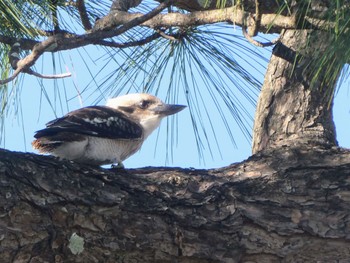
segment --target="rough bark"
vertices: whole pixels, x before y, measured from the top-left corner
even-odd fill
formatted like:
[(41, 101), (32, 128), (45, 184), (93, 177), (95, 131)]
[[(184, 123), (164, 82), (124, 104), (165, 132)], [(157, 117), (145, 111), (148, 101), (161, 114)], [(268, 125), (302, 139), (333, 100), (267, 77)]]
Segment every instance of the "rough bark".
[(286, 30), (282, 35), (280, 43), (275, 47), (266, 73), (263, 87), (259, 97), (255, 119), (253, 145), (253, 153), (258, 152), (270, 147), (277, 147), (301, 144), (310, 145), (337, 146), (335, 128), (332, 115), (332, 97), (335, 86), (335, 81), (327, 81), (321, 73), (319, 80), (313, 81), (316, 65), (314, 64), (315, 58), (319, 57), (331, 43), (329, 33), (311, 30)]
[[(283, 35), (282, 42), (275, 49), (267, 73), (258, 107), (254, 132), (254, 152), (259, 152), (246, 161), (216, 170), (202, 170), (171, 168), (145, 168), (133, 170), (108, 170), (85, 166), (38, 155), (0, 151), (0, 262), (250, 262), (350, 262), (350, 152), (336, 147), (335, 132), (328, 100), (320, 91), (317, 81), (314, 88), (310, 88), (310, 72), (307, 66), (314, 50), (321, 50), (328, 43), (325, 33), (318, 35), (322, 40), (313, 42), (312, 49), (304, 45), (311, 32), (304, 30), (287, 30)], [(113, 36), (117, 31), (107, 32), (103, 26), (100, 31), (73, 37), (55, 36), (56, 50), (71, 49)], [(196, 20), (199, 24), (208, 23), (215, 10), (207, 13), (159, 15), (148, 21), (150, 27), (166, 25), (166, 19), (179, 17), (184, 24), (184, 18)], [(267, 6), (278, 1), (262, 1), (262, 26), (269, 24), (264, 20), (278, 6)], [(254, 0), (245, 1), (245, 10), (254, 13)], [(191, 10), (201, 10), (201, 6), (194, 7), (195, 1), (181, 1), (176, 2), (190, 5)], [(112, 14), (101, 19), (100, 24), (116, 18)], [(227, 15), (212, 22), (235, 20)], [(290, 27), (297, 27), (293, 18), (286, 16), (292, 22)], [(296, 51), (301, 51), (302, 59), (297, 59)], [(328, 1), (311, 1), (327, 5)], [(30, 41), (28, 49), (37, 42)], [(206, 20), (198, 20), (200, 14)]]
[(341, 149), (301, 148), (281, 148), (250, 157), (247, 161), (216, 170), (201, 170), (170, 168), (145, 168), (133, 170), (107, 170), (79, 165), (42, 156), (4, 151), (0, 151), (0, 211), (0, 251), (2, 262), (260, 262), (348, 262), (350, 258), (350, 152)]

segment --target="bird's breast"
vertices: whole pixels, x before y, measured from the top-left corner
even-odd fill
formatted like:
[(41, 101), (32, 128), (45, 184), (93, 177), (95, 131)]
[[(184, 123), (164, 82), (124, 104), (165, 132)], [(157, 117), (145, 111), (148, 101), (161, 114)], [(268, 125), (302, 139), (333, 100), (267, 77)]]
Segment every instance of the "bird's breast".
[(88, 144), (86, 148), (85, 152), (80, 161), (81, 162), (89, 162), (93, 161), (96, 164), (102, 165), (103, 164), (119, 163), (123, 161), (132, 155), (139, 150), (142, 144), (142, 140), (139, 139), (135, 140), (118, 140), (110, 139), (95, 137), (88, 137)]

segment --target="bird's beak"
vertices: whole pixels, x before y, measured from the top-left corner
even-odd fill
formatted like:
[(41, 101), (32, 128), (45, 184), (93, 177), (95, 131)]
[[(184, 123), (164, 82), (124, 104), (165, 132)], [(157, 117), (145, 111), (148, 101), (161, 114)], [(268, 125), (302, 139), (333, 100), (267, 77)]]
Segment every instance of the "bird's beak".
[(169, 104), (163, 104), (151, 109), (156, 113), (165, 116), (167, 116), (175, 114), (181, 111), (182, 110), (188, 106), (181, 105)]

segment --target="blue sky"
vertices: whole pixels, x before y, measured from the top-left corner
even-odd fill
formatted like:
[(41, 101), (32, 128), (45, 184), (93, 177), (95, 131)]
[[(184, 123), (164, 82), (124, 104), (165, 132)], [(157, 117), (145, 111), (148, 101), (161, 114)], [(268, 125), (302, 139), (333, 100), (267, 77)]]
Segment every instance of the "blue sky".
[[(100, 49), (90, 46), (84, 51), (80, 49), (80, 54), (93, 57), (89, 65), (85, 65), (77, 51), (67, 51), (62, 54), (65, 62), (59, 65), (58, 61), (64, 61), (58, 59), (61, 55), (56, 55), (56, 73), (66, 72), (66, 68), (73, 74), (71, 78), (56, 81), (48, 80), (40, 80), (35, 77), (23, 74), (18, 81), (23, 81), (20, 91), (16, 95), (13, 90), (9, 93), (10, 98), (9, 113), (4, 122), (5, 130), (2, 137), (2, 146), (8, 150), (33, 152), (30, 144), (35, 131), (44, 128), (46, 123), (51, 120), (79, 107), (93, 105), (97, 95), (90, 92), (84, 92), (80, 94), (87, 86), (91, 85), (91, 76), (89, 71), (97, 72), (104, 62), (98, 60), (102, 53)], [(173, 155), (169, 154), (166, 146), (167, 122), (163, 121), (159, 130), (155, 131), (147, 140), (140, 151), (124, 162), (125, 166), (129, 168), (148, 166), (171, 166), (205, 168), (212, 168), (225, 166), (245, 159), (251, 155), (250, 141), (245, 138), (237, 125), (231, 119), (230, 124), (235, 138), (236, 148), (231, 142), (217, 114), (214, 110), (210, 112), (210, 117), (213, 123), (218, 142), (218, 147), (214, 145), (211, 152), (207, 146), (203, 148), (203, 156), (199, 158), (190, 116), (189, 110), (185, 109), (177, 115), (176, 119), (178, 135), (176, 144), (174, 141)], [(341, 146), (350, 148), (349, 129), (350, 108), (349, 99), (349, 81), (342, 84), (335, 98), (334, 117), (337, 129), (338, 141)], [(51, 54), (45, 54), (44, 58), (39, 60), (36, 66), (36, 70), (44, 74), (53, 74)], [(265, 57), (270, 57), (270, 50), (258, 48), (255, 51), (263, 53)], [(166, 96), (166, 89), (161, 90), (158, 96), (163, 100)], [(178, 104), (186, 104), (185, 97), (180, 94)], [(142, 84), (130, 87), (131, 92), (136, 92)], [(257, 72), (255, 76), (262, 81), (264, 68), (261, 73)], [(210, 94), (203, 92), (203, 100), (209, 99)], [(254, 108), (247, 105), (249, 111), (254, 117)], [(110, 64), (104, 69), (107, 73), (114, 65)], [(204, 118), (204, 124), (209, 130), (210, 123)], [(50, 98), (50, 104), (45, 97), (45, 92)], [(117, 81), (115, 81), (115, 90), (119, 89)], [(104, 104), (103, 100), (98, 104)], [(111, 93), (105, 96), (110, 97)]]

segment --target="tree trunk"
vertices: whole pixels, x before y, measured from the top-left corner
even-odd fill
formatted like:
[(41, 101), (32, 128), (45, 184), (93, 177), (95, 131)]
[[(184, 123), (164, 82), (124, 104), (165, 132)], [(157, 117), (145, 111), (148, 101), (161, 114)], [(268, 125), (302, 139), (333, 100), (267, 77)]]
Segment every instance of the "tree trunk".
[(302, 144), (302, 145), (319, 146), (337, 146), (335, 129), (332, 114), (332, 101), (335, 84), (335, 81), (328, 80), (322, 73), (318, 79), (313, 80), (317, 66), (312, 58), (319, 57), (331, 43), (329, 34), (325, 32), (320, 32), (312, 30), (286, 30), (281, 36), (281, 42), (275, 47), (266, 73), (263, 87), (259, 97), (256, 113), (253, 135), (253, 154), (271, 147), (277, 147)]
[(313, 150), (299, 147), (265, 151), (264, 155), (256, 155), (244, 162), (216, 170), (200, 170), (165, 168), (161, 169), (147, 168), (132, 170), (105, 170), (57, 160), (50, 157), (4, 151), (0, 151), (0, 183), (1, 187), (0, 210), (0, 240), (1, 262), (186, 262), (350, 262), (350, 153), (343, 150)]

